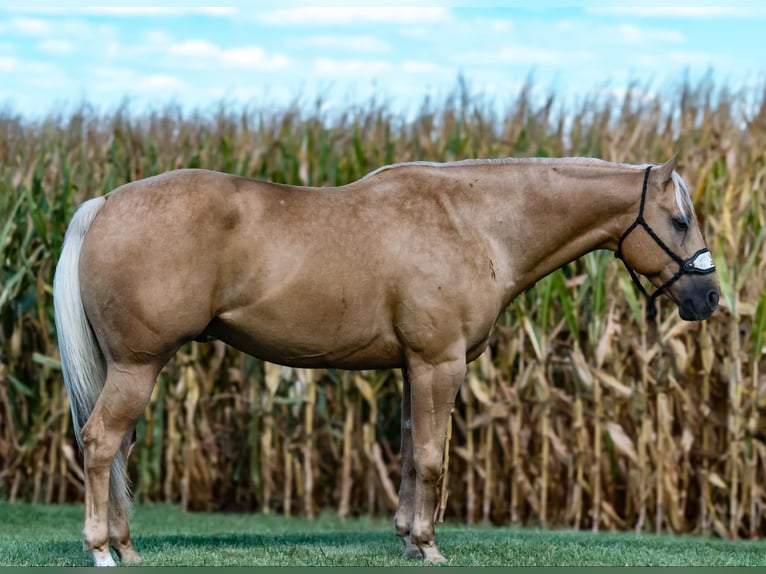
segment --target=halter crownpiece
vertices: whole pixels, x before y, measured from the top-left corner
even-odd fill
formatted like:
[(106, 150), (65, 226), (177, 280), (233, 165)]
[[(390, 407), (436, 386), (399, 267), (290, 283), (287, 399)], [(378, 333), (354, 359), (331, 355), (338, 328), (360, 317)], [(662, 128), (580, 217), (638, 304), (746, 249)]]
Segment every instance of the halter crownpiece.
[[(682, 276), (686, 274), (709, 274), (715, 271), (715, 265), (711, 254), (707, 248), (700, 249), (685, 261), (667, 246), (647, 223), (643, 215), (649, 175), (651, 165), (645, 168), (639, 212), (636, 219), (621, 236), (614, 255), (623, 262), (634, 283), (647, 300), (647, 317), (652, 318), (657, 314), (655, 301), (657, 297)], [(629, 266), (622, 253), (622, 244), (626, 238), (635, 228), (641, 226), (647, 233), (679, 266), (678, 271), (651, 294), (649, 294), (641, 283), (635, 270)]]

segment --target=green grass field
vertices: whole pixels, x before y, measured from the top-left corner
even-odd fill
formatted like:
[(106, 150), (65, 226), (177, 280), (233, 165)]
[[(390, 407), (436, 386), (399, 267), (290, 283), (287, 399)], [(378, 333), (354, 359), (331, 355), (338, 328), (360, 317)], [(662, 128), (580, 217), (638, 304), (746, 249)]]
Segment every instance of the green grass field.
[[(328, 515), (315, 520), (251, 514), (189, 514), (170, 504), (137, 507), (133, 523), (134, 541), (147, 566), (251, 566), (278, 565), (301, 566), (401, 566), (414, 564), (399, 557), (401, 543), (393, 536), (392, 520), (363, 518), (343, 520)], [(436, 533), (443, 552), (454, 566), (623, 566), (766, 566), (766, 542), (726, 541), (706, 538), (539, 530), (441, 524)], [(78, 506), (13, 504), (0, 501), (0, 566), (86, 566), (91, 563), (79, 540), (83, 508)]]

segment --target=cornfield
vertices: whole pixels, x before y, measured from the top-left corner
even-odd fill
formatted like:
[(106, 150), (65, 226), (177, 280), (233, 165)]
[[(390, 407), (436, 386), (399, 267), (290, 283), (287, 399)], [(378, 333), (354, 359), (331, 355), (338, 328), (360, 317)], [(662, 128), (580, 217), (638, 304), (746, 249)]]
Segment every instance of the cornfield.
[[(53, 319), (51, 281), (66, 226), (79, 202), (132, 180), (183, 167), (201, 167), (292, 184), (342, 185), (390, 162), (517, 156), (589, 156), (630, 163), (661, 162), (676, 153), (716, 262), (722, 287), (721, 308), (705, 323), (683, 323), (670, 301), (661, 302), (658, 317), (650, 322), (627, 273), (605, 252), (594, 252), (550, 275), (518, 298), (501, 316), (487, 352), (471, 365), (453, 414), (441, 513), (449, 519), (592, 529), (712, 533), (726, 537), (759, 537), (766, 526), (766, 416), (766, 379), (761, 372), (766, 311), (764, 239), (766, 156), (766, 91), (732, 92), (709, 81), (682, 84), (657, 97), (638, 96), (632, 89), (622, 99), (596, 94), (564, 105), (553, 95), (540, 99), (529, 84), (500, 107), (462, 86), (438, 102), (428, 100), (408, 119), (375, 100), (332, 114), (321, 105), (287, 105), (281, 109), (227, 108), (190, 112), (171, 106), (135, 113), (128, 105), (104, 114), (88, 106), (36, 120), (0, 111), (0, 248), (2, 252), (0, 307), (0, 497), (43, 502), (80, 501), (83, 495), (83, 476), (62, 381)], [(395, 371), (299, 370), (265, 363), (215, 342), (187, 344), (161, 374), (137, 434), (129, 469), (138, 501), (177, 501), (189, 510), (247, 510), (311, 516), (331, 508), (342, 516), (389, 512), (395, 507), (400, 474), (399, 444), (401, 375)]]

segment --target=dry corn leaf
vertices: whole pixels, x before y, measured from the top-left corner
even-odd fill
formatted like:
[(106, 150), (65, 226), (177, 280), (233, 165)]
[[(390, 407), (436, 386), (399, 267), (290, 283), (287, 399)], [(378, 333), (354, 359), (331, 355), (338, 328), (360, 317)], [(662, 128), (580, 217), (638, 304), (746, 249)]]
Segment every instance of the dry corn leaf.
[(632, 397), (633, 392), (631, 388), (620, 381), (615, 377), (603, 371), (599, 370), (595, 372), (599, 381), (625, 399)]
[(607, 431), (611, 439), (617, 450), (629, 458), (634, 464), (638, 464), (638, 456), (632, 440), (625, 432), (623, 428), (619, 423), (613, 422), (606, 422), (605, 425)]
[(687, 369), (689, 361), (689, 354), (687, 350), (685, 342), (677, 338), (672, 338), (667, 341), (667, 343), (672, 350), (672, 355), (674, 360), (676, 371), (680, 373), (685, 373)]
[(728, 490), (728, 486), (718, 474), (714, 472), (711, 472), (707, 474), (708, 482), (717, 488), (725, 491)]
[(610, 309), (608, 313), (606, 326), (598, 342), (595, 353), (595, 363), (597, 369), (601, 369), (608, 352), (612, 347), (612, 340), (614, 335), (618, 328), (617, 322), (614, 319), (614, 309), (616, 304), (616, 300), (611, 303)]
[(570, 356), (574, 370), (578, 380), (588, 389), (593, 388), (593, 378), (591, 369), (581, 351), (579, 347), (575, 345), (575, 348), (571, 351)]
[(362, 396), (368, 404), (374, 404), (376, 400), (375, 394), (368, 380), (362, 376), (358, 373), (356, 373), (354, 378), (354, 382), (356, 387), (359, 391)]
[(493, 404), (493, 400), (485, 383), (480, 380), (472, 370), (467, 377), (468, 386), (478, 402), (486, 406), (490, 406)]
[(527, 333), (538, 361), (542, 361), (544, 358), (543, 343), (539, 334), (539, 333), (527, 315), (523, 319), (524, 328)]

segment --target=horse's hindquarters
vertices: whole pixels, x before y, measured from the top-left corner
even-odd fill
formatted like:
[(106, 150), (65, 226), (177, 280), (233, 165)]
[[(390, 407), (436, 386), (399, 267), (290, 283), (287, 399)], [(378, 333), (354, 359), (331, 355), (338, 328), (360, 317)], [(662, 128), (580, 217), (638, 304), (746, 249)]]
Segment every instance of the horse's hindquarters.
[(169, 359), (180, 344), (200, 334), (212, 318), (216, 304), (216, 289), (221, 261), (220, 248), (227, 240), (227, 233), (214, 206), (218, 204), (214, 193), (195, 192), (195, 186), (187, 187), (167, 176), (158, 183), (145, 180), (126, 186), (107, 196), (105, 204), (84, 240), (80, 262), (80, 280), (83, 303), (89, 320), (107, 356), (114, 361), (144, 362), (163, 362)]

